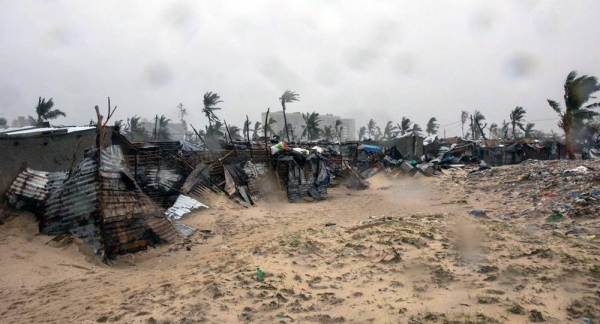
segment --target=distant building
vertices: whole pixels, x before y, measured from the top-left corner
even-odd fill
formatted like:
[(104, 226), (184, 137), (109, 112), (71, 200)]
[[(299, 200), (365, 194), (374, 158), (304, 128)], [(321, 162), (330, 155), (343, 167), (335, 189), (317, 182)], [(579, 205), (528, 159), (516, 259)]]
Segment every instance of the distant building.
[(31, 124), (28, 117), (20, 116), (18, 116), (15, 120), (14, 118), (11, 124), (12, 127), (19, 127), (31, 126)]
[[(320, 122), (318, 126), (322, 129), (327, 126), (331, 126), (334, 130), (337, 119), (341, 121), (343, 129), (342, 128), (341, 139), (343, 141), (353, 141), (356, 139), (355, 120), (350, 118), (342, 118), (339, 116), (335, 116), (331, 114), (320, 114), (319, 117)], [(288, 112), (286, 115), (288, 124), (292, 126), (290, 130), (290, 138), (292, 135), (292, 130), (296, 140), (299, 140), (303, 130), (306, 125), (301, 112)], [(285, 132), (284, 127), (285, 121), (284, 123), (283, 111), (269, 112), (269, 118), (272, 118), (277, 122), (271, 126), (275, 135), (281, 132)], [(265, 124), (266, 113), (262, 113), (260, 123)]]

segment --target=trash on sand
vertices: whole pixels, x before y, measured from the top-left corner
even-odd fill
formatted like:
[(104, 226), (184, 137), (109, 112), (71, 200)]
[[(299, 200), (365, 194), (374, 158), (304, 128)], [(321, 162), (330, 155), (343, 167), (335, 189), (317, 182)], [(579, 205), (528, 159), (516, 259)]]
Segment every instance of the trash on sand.
[(531, 174), (529, 173), (523, 173), (518, 176), (519, 180), (529, 180)]
[(589, 169), (587, 167), (583, 166), (580, 166), (573, 169), (563, 171), (565, 172), (563, 173), (586, 173)]
[(547, 219), (546, 217), (546, 222), (556, 222), (563, 218), (563, 217), (562, 213), (558, 212), (556, 212), (550, 216)]
[(337, 223), (329, 222), (324, 225), (327, 227), (335, 226), (336, 224)]
[(256, 269), (256, 275), (258, 280), (263, 280), (264, 278), (264, 273), (258, 266)]
[(472, 210), (468, 213), (470, 214), (477, 217), (478, 216), (486, 216), (486, 212), (483, 210)]
[(589, 239), (595, 239), (596, 237), (596, 235), (590, 235), (586, 237)]

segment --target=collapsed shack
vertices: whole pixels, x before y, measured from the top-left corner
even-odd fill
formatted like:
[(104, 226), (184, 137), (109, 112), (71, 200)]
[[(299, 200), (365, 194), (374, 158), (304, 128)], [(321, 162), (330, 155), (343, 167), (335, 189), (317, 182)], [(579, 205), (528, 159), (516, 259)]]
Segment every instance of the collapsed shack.
[(90, 246), (97, 256), (104, 260), (119, 254), (136, 252), (161, 242), (174, 242), (179, 235), (160, 209), (141, 189), (125, 164), (123, 154), (118, 146), (110, 146), (104, 150), (94, 147), (87, 149), (83, 159), (79, 164), (67, 172), (41, 172), (26, 168), (20, 173), (7, 192), (8, 201), (11, 205), (32, 211), (39, 220), (40, 232), (50, 235), (73, 234)]
[(327, 194), (327, 188), (330, 181), (330, 174), (328, 170), (329, 161), (319, 153), (313, 153), (306, 155), (295, 151), (285, 150), (273, 154), (272, 159), (272, 165), (275, 171), (276, 176), (280, 186), (286, 189), (289, 202), (295, 202), (305, 197), (311, 197), (316, 200), (321, 200), (326, 198)]

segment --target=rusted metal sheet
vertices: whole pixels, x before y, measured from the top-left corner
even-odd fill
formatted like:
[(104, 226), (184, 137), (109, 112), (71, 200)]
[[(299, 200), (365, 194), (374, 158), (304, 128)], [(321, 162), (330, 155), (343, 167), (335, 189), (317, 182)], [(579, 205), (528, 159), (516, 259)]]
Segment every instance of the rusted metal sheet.
[(18, 200), (22, 200), (27, 198), (42, 201), (46, 200), (51, 192), (60, 186), (61, 186), (68, 176), (68, 172), (43, 172), (27, 168), (18, 175), (16, 179), (9, 188), (6, 194), (11, 204), (16, 205)]
[(83, 161), (72, 169), (68, 178), (66, 173), (55, 173), (51, 174), (25, 170), (20, 178), (15, 181), (13, 192), (38, 198), (45, 201), (44, 211), (40, 218), (40, 228), (43, 233), (55, 235), (70, 232), (76, 235), (89, 245), (99, 257), (104, 258), (121, 253), (135, 252), (162, 241), (171, 242), (179, 237), (171, 223), (167, 220), (162, 211), (139, 187), (129, 169), (124, 162), (124, 157), (119, 148), (114, 146), (100, 152), (96, 147), (86, 150)]

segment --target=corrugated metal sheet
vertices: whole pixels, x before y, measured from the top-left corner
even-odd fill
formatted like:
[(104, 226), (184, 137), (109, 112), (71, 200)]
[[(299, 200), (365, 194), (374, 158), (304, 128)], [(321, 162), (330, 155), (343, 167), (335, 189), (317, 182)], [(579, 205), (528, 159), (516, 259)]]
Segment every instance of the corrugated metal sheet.
[(165, 212), (165, 213), (170, 220), (176, 220), (181, 219), (182, 216), (190, 212), (195, 209), (202, 208), (209, 208), (208, 206), (200, 202), (195, 199), (185, 195), (179, 195), (174, 205)]
[[(43, 198), (46, 194), (45, 211), (40, 218), (40, 228), (43, 233), (55, 235), (70, 232), (79, 237), (91, 247), (99, 257), (104, 258), (120, 253), (134, 252), (161, 241), (173, 242), (178, 236), (177, 232), (156, 204), (142, 192), (124, 162), (123, 155), (118, 147), (110, 147), (101, 152), (96, 148), (87, 149), (83, 161), (72, 170), (69, 178), (65, 180), (67, 174), (51, 174), (25, 170), (22, 174), (22, 179), (15, 182), (13, 192)], [(26, 179), (30, 179), (31, 186), (21, 186), (28, 183)]]
[(16, 179), (11, 185), (7, 191), (7, 195), (12, 204), (16, 204), (16, 200), (24, 198), (29, 198), (42, 201), (47, 199), (51, 191), (62, 185), (68, 176), (68, 172), (46, 172), (34, 170), (30, 168), (27, 168), (18, 175)]

